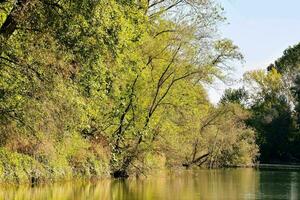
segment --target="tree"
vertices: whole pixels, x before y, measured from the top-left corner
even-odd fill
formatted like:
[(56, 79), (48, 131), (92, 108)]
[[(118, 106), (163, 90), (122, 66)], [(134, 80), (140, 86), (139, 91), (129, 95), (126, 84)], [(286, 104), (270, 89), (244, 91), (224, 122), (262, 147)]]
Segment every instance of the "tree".
[[(153, 149), (152, 144), (156, 137), (157, 133), (154, 128), (163, 121), (157, 120), (160, 113), (166, 109), (165, 107), (171, 104), (176, 106), (177, 102), (174, 96), (180, 85), (185, 82), (189, 83), (198, 84), (211, 81), (215, 77), (220, 77), (222, 73), (221, 67), (225, 67), (224, 62), (230, 59), (240, 59), (241, 57), (237, 47), (233, 45), (231, 41), (225, 40), (209, 40), (208, 35), (201, 35), (197, 28), (200, 23), (206, 23), (206, 19), (210, 22), (211, 14), (200, 17), (199, 19), (190, 21), (188, 25), (183, 24), (173, 19), (160, 18), (160, 23), (149, 21), (154, 28), (154, 33), (150, 32), (148, 40), (142, 45), (142, 49), (145, 61), (144, 66), (140, 72), (134, 79), (128, 94), (126, 106), (124, 110), (120, 116), (118, 126), (113, 134), (112, 151), (113, 154), (111, 162), (114, 177), (128, 176), (128, 172), (132, 166), (137, 169), (138, 161), (143, 159), (147, 153)], [(193, 10), (189, 13), (193, 15), (196, 8), (201, 12), (203, 8), (207, 9), (207, 2), (191, 4)], [(207, 25), (209, 27), (214, 25), (214, 23)], [(202, 44), (207, 44), (204, 49)], [(177, 9), (176, 5), (171, 9)], [(160, 17), (155, 16), (156, 20)], [(163, 13), (158, 14), (163, 16)]]
[(204, 104), (193, 112), (192, 116), (190, 112), (182, 114), (184, 116), (179, 119), (177, 123), (179, 134), (175, 136), (171, 134), (167, 139), (170, 144), (166, 148), (166, 152), (169, 165), (180, 164), (187, 168), (194, 167), (207, 167), (211, 168), (216, 167), (223, 167), (243, 165), (251, 165), (255, 163), (258, 152), (258, 148), (255, 143), (255, 132), (245, 124), (245, 120), (249, 118), (248, 111), (235, 104), (230, 104), (222, 105), (216, 108), (208, 104)]
[(258, 71), (248, 72), (245, 76), (245, 80), (247, 84), (251, 99), (251, 105), (250, 109), (252, 113), (252, 117), (246, 123), (256, 129), (257, 133), (257, 141), (261, 151), (260, 161), (265, 162), (277, 162), (289, 160), (289, 142), (292, 137), (293, 128), (292, 109), (286, 97), (286, 92), (281, 74), (273, 67), (270, 71), (266, 72), (262, 70)]
[(246, 92), (245, 88), (240, 88), (236, 89), (226, 89), (224, 92), (223, 96), (221, 98), (220, 103), (222, 104), (233, 103), (238, 104), (245, 108), (246, 106), (247, 108), (248, 95), (247, 90)]
[[(72, 1), (62, 0), (58, 1), (48, 0), (21, 0), (15, 4), (11, 1), (1, 1), (0, 44), (0, 123), (1, 147), (7, 152), (25, 155), (42, 165), (42, 169), (64, 173), (71, 171), (75, 174), (98, 175), (102, 165), (114, 177), (126, 177), (134, 173), (144, 172), (149, 158), (164, 152), (163, 138), (169, 126), (168, 134), (177, 136), (178, 125), (173, 121), (183, 113), (193, 113), (198, 116), (208, 105), (203, 85), (212, 83), (216, 79), (224, 79), (227, 70), (231, 70), (227, 61), (243, 58), (238, 49), (231, 40), (219, 38), (216, 33), (218, 23), (223, 21), (222, 9), (213, 1), (171, 0), (130, 1), (118, 0), (80, 0)], [(192, 121), (182, 121), (186, 126), (191, 128)]]

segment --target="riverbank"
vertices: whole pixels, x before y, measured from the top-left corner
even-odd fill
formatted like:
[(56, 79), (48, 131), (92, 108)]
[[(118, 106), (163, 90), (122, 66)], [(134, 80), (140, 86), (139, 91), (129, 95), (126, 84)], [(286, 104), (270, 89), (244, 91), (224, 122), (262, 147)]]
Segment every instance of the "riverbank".
[(3, 148), (0, 148), (0, 182), (4, 183), (19, 184), (33, 184), (49, 182), (55, 182), (63, 180), (69, 180), (81, 178), (87, 179), (109, 177), (109, 172), (108, 163), (103, 160), (92, 159), (87, 156), (86, 162), (78, 162), (76, 163), (68, 162), (66, 156), (58, 157), (53, 161), (57, 162), (43, 162), (42, 160), (34, 159), (33, 157), (18, 153), (9, 151)]
[[(0, 151), (0, 183), (3, 184), (4, 183), (10, 185), (33, 185), (54, 184), (70, 182), (77, 181), (97, 181), (105, 179), (106, 180), (119, 180), (110, 177), (108, 165), (107, 167), (104, 162), (102, 167), (98, 166), (98, 168), (92, 167), (94, 168), (78, 168), (76, 169), (69, 166), (64, 168), (60, 168), (48, 165), (42, 164), (28, 156), (24, 155), (20, 155), (17, 153), (10, 153), (2, 149)], [(300, 170), (300, 165), (284, 164), (256, 164), (252, 165), (241, 165), (229, 166), (224, 168), (214, 169), (210, 169), (211, 173), (212, 171), (228, 170), (232, 170), (236, 169), (240, 170), (247, 169), (270, 170), (280, 171), (281, 170), (291, 170), (296, 171)], [(205, 170), (203, 171), (210, 170), (206, 168), (195, 168), (188, 170), (184, 168), (173, 168), (169, 170), (164, 169), (156, 170), (149, 171), (147, 175), (143, 175), (146, 179), (153, 176), (153, 174), (156, 178), (161, 171), (169, 171), (173, 174), (189, 173), (194, 171)]]

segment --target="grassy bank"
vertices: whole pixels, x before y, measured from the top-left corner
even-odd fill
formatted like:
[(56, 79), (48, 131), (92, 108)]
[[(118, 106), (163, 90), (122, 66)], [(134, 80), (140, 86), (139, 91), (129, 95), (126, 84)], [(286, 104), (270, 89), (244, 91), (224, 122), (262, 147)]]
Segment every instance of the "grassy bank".
[(105, 163), (105, 161), (96, 159), (93, 155), (82, 160), (74, 160), (74, 158), (68, 159), (67, 157), (63, 156), (52, 161), (47, 163), (33, 158), (27, 155), (21, 154), (14, 152), (8, 151), (7, 149), (1, 148), (0, 151), (0, 182), (5, 183), (28, 183), (32, 184), (33, 183), (52, 182), (77, 178), (97, 178), (104, 177), (109, 175), (108, 163)]

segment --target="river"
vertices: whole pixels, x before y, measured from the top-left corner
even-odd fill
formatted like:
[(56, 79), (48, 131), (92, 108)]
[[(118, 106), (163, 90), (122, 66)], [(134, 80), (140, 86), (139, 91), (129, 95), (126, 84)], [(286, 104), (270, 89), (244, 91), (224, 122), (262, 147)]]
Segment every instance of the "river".
[(230, 200), (253, 199), (290, 199), (295, 200), (300, 199), (300, 171), (296, 169), (259, 169), (246, 168), (242, 169), (229, 169), (207, 170), (194, 170), (171, 172), (160, 172), (152, 175), (146, 178), (133, 178), (126, 180), (114, 180), (106, 179), (94, 181), (72, 181), (47, 185), (41, 185), (32, 187), (28, 186), (2, 186), (0, 189), (0, 199), (11, 200), (9, 199), (23, 200), (23, 199), (36, 200), (125, 200), (191, 200), (195, 199), (200, 200), (219, 200), (226, 199)]

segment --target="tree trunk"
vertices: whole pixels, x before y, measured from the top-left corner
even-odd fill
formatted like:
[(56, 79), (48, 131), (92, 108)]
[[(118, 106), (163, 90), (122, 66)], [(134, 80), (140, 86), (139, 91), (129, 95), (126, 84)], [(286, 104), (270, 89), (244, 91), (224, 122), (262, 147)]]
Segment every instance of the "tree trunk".
[[(18, 0), (15, 6), (9, 14), (4, 22), (0, 28), (0, 35), (4, 37), (5, 39), (9, 39), (9, 37), (13, 34), (17, 27), (18, 23), (19, 20), (21, 20), (16, 18), (18, 17), (23, 19), (22, 20), (25, 20), (28, 13), (24, 13), (26, 8), (28, 4), (34, 1), (32, 0)], [(1, 3), (5, 2), (5, 0), (0, 0), (0, 4)]]
[[(208, 157), (210, 154), (209, 153), (205, 154), (199, 157), (198, 158), (186, 163), (184, 163), (181, 165), (187, 168), (189, 168), (193, 165), (198, 165), (199, 167), (199, 162), (203, 159)], [(202, 165), (204, 162), (201, 162)]]

